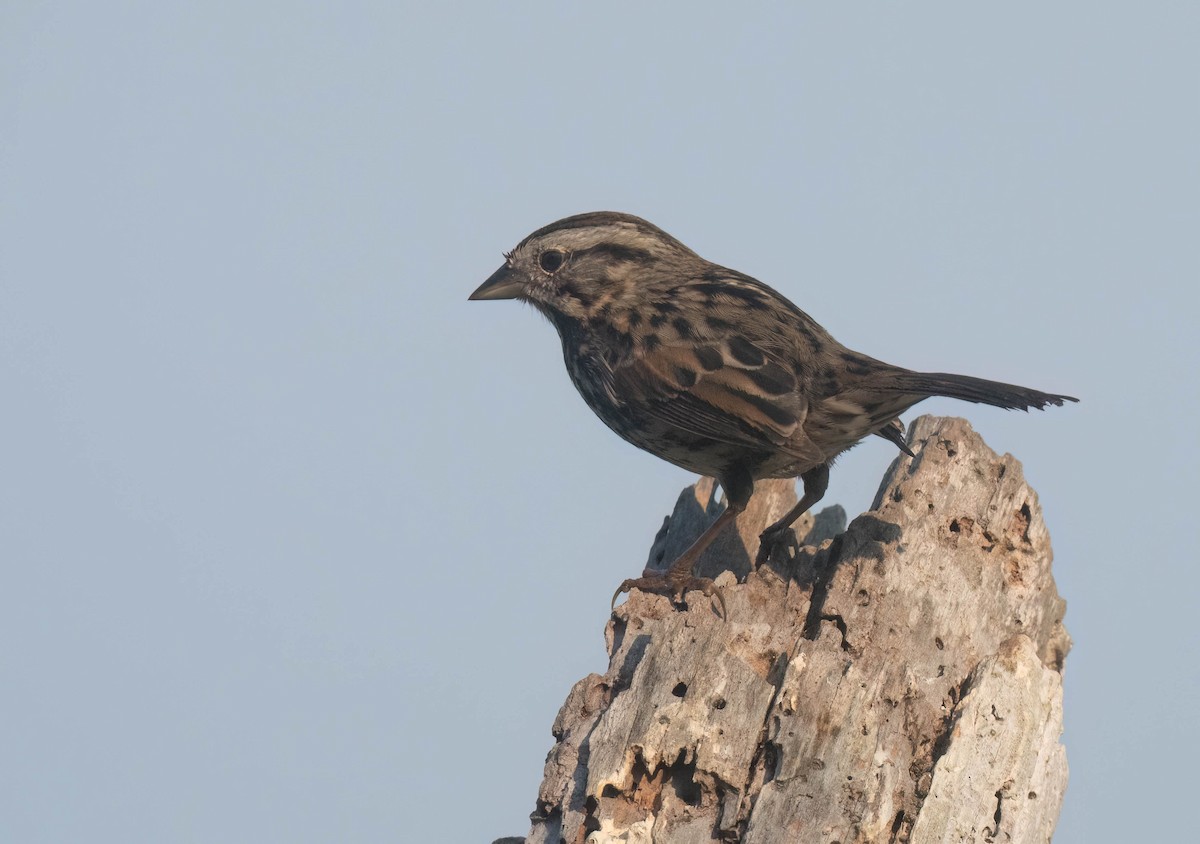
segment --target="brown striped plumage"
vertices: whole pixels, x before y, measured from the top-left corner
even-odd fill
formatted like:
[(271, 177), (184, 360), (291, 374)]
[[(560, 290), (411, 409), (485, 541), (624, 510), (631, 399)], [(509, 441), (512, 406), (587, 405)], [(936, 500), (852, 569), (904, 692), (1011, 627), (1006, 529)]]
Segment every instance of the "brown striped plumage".
[(756, 479), (802, 477), (805, 493), (797, 507), (762, 535), (764, 554), (798, 516), (823, 496), (833, 458), (872, 433), (886, 437), (907, 452), (897, 415), (928, 396), (941, 395), (1008, 408), (1042, 408), (1076, 399), (965, 376), (912, 372), (846, 349), (805, 313), (768, 286), (742, 273), (712, 264), (657, 227), (630, 214), (599, 212), (569, 217), (533, 232), (508, 253), (504, 265), (471, 295), (472, 299), (519, 298), (537, 307), (558, 329), (569, 376), (588, 405), (612, 430), (635, 445), (688, 470), (718, 478), (729, 504), (724, 514), (665, 574), (649, 572), (621, 586), (682, 592), (690, 587), (712, 594), (711, 582), (691, 577), (691, 567), (718, 532), (747, 505)]

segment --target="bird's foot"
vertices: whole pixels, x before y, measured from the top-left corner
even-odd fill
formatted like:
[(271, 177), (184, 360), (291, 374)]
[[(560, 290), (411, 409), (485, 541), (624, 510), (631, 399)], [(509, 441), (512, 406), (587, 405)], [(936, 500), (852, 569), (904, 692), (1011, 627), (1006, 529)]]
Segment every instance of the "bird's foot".
[(685, 593), (693, 590), (702, 592), (705, 596), (715, 599), (723, 618), (727, 617), (726, 605), (721, 591), (712, 579), (694, 576), (690, 574), (676, 575), (669, 570), (665, 572), (647, 571), (639, 578), (626, 579), (615, 592), (612, 599), (612, 607), (621, 595), (636, 589), (641, 591), (667, 595), (676, 606), (683, 606)]
[(770, 560), (777, 550), (782, 550), (790, 552), (788, 559), (795, 559), (800, 550), (801, 544), (794, 530), (790, 527), (773, 528), (769, 527), (760, 534), (760, 547), (755, 562), (755, 568), (761, 567)]

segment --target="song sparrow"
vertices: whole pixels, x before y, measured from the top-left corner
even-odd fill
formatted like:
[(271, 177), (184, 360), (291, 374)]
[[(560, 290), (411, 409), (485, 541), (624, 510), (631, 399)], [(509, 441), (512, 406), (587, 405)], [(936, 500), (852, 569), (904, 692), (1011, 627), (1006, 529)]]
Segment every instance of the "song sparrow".
[(568, 375), (588, 405), (613, 431), (636, 446), (688, 470), (718, 479), (728, 507), (665, 573), (646, 570), (641, 578), (625, 580), (614, 597), (633, 588), (681, 595), (693, 587), (714, 595), (712, 581), (692, 576), (693, 565), (719, 532), (745, 509), (757, 479), (801, 477), (805, 490), (795, 507), (761, 534), (760, 562), (796, 519), (824, 496), (833, 459), (870, 434), (882, 435), (911, 456), (896, 415), (929, 396), (944, 396), (1006, 408), (1040, 408), (1078, 399), (967, 376), (917, 372), (890, 365), (842, 346), (813, 319), (773, 289), (745, 274), (708, 262), (673, 237), (645, 220), (624, 213), (596, 212), (566, 218), (534, 231), (505, 256), (505, 262), (469, 299), (521, 299), (548, 316), (560, 335)]

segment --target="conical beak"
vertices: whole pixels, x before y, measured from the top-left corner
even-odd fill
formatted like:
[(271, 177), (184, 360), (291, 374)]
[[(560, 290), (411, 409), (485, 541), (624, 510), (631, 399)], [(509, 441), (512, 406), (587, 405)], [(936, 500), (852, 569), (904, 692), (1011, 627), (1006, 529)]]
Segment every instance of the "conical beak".
[(509, 299), (517, 298), (524, 291), (524, 281), (505, 263), (469, 296), (469, 300), (486, 300)]

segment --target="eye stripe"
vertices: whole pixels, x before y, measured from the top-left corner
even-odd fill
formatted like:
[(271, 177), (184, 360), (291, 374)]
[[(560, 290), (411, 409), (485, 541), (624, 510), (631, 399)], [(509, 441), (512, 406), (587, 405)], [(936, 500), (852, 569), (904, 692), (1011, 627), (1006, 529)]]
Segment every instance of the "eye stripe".
[(575, 257), (580, 260), (587, 258), (596, 258), (606, 261), (648, 264), (653, 262), (653, 255), (648, 250), (617, 243), (607, 242), (578, 249), (575, 253)]

